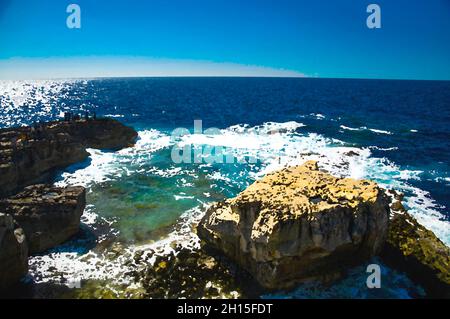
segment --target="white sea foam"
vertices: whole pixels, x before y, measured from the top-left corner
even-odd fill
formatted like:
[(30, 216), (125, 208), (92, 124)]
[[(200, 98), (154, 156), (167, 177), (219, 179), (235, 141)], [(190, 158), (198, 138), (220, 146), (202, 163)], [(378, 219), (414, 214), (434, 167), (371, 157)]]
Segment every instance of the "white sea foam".
[[(427, 192), (411, 185), (411, 181), (420, 179), (421, 171), (403, 169), (387, 159), (374, 157), (369, 148), (361, 148), (349, 147), (342, 141), (325, 137), (319, 134), (302, 132), (303, 124), (294, 122), (280, 123), (273, 122), (253, 127), (246, 125), (235, 125), (222, 130), (216, 135), (205, 135), (193, 134), (182, 137), (177, 143), (184, 145), (190, 144), (199, 145), (227, 146), (235, 157), (254, 156), (260, 161), (259, 169), (250, 171), (250, 178), (257, 179), (267, 173), (286, 166), (301, 164), (308, 160), (318, 160), (320, 168), (336, 176), (371, 179), (377, 181), (382, 187), (399, 190), (405, 193), (405, 204), (411, 213), (424, 225), (429, 228), (448, 245), (450, 245), (450, 230), (449, 223), (439, 211), (440, 208)], [(155, 251), (159, 254), (165, 254), (172, 251), (174, 242), (189, 248), (199, 247), (199, 239), (192, 230), (192, 225), (197, 223), (203, 215), (206, 205), (199, 201), (199, 206), (186, 212), (178, 219), (174, 231), (159, 241), (141, 246), (133, 246), (126, 248), (126, 252), (122, 257), (110, 259), (107, 252), (102, 254), (91, 252), (81, 256), (74, 253), (63, 252), (31, 257), (31, 273), (38, 282), (44, 281), (61, 282), (60, 273), (66, 278), (105, 279), (121, 283), (131, 280), (125, 274), (128, 268), (125, 263), (136, 250)], [(150, 160), (153, 153), (163, 148), (172, 146), (174, 142), (168, 135), (155, 130), (139, 131), (140, 140), (135, 146), (115, 153), (107, 153), (91, 150), (91, 165), (71, 173), (65, 173), (62, 184), (80, 184), (89, 185), (127, 174), (137, 174), (144, 169), (144, 164)], [(165, 177), (170, 177), (181, 174), (196, 175), (196, 168), (187, 171), (173, 165), (165, 169), (155, 168), (152, 173)], [(232, 177), (220, 168), (207, 174), (208, 179), (232, 182)], [(89, 208), (85, 213), (84, 222), (94, 226), (100, 220)], [(175, 200), (192, 199), (193, 197), (184, 193), (174, 195)], [(197, 168), (210, 168), (210, 164), (199, 164)], [(180, 183), (188, 187), (187, 182), (180, 179)]]
[[(220, 136), (212, 136), (200, 139), (190, 137), (186, 142), (195, 143), (204, 143), (210, 145), (228, 145), (236, 155), (256, 156), (262, 164), (261, 169), (255, 173), (251, 173), (254, 179), (259, 178), (270, 172), (286, 166), (298, 165), (308, 160), (317, 160), (321, 168), (337, 176), (357, 178), (367, 178), (377, 181), (382, 187), (395, 189), (406, 193), (405, 201), (411, 212), (419, 221), (432, 230), (448, 245), (450, 244), (450, 230), (449, 223), (439, 211), (440, 208), (427, 192), (411, 185), (408, 181), (420, 180), (423, 171), (403, 169), (385, 158), (377, 158), (372, 156), (369, 148), (362, 149), (353, 147), (346, 147), (344, 142), (334, 139), (330, 139), (314, 133), (303, 134), (281, 130), (273, 134), (267, 135), (259, 135), (257, 131), (267, 131), (267, 127), (263, 125), (254, 128), (243, 125), (244, 126), (234, 126), (228, 129), (222, 130)], [(227, 180), (227, 176), (220, 173), (210, 174), (210, 178)], [(239, 138), (235, 137), (235, 132), (240, 132)], [(283, 127), (283, 123), (279, 123), (279, 127)], [(395, 150), (392, 148), (384, 150)], [(268, 124), (272, 127), (273, 123)]]
[(311, 113), (310, 115), (314, 117), (319, 120), (322, 120), (326, 118), (323, 114), (317, 113)]
[(101, 183), (109, 180), (115, 176), (112, 173), (112, 166), (115, 166), (115, 160), (114, 162), (115, 154), (113, 153), (107, 153), (94, 149), (87, 149), (89, 154), (90, 164), (84, 168), (79, 169), (72, 173), (68, 172), (64, 172), (61, 176), (63, 180), (56, 182), (56, 186), (78, 185), (86, 187), (91, 184), (96, 183)]
[(89, 165), (74, 172), (64, 172), (61, 176), (62, 180), (56, 183), (58, 186), (79, 185), (87, 187), (92, 184), (105, 182), (119, 178), (123, 176), (128, 176), (136, 171), (141, 167), (148, 162), (153, 153), (161, 149), (170, 145), (170, 136), (155, 130), (139, 131), (139, 137), (137, 143), (132, 147), (123, 149), (117, 152), (105, 152), (94, 149), (87, 149), (90, 155), (89, 158), (90, 162)]
[(174, 195), (175, 200), (176, 200), (179, 201), (177, 200), (190, 199), (194, 199), (194, 196), (178, 195)]
[(434, 180), (439, 183), (439, 182), (443, 182), (448, 183), (450, 184), (450, 177), (436, 177)]
[(375, 133), (379, 134), (383, 134), (392, 135), (393, 133), (389, 131), (384, 130), (376, 129), (369, 128), (369, 130)]
[(368, 130), (372, 132), (377, 134), (381, 134), (392, 135), (393, 133), (389, 131), (378, 129), (369, 128), (365, 126), (364, 126), (357, 128), (349, 127), (344, 125), (340, 125), (340, 128), (345, 130), (354, 131), (359, 131)]
[(106, 116), (104, 117), (118, 118), (122, 118), (125, 116), (122, 114), (107, 114), (103, 116)]
[(383, 148), (376, 146), (369, 146), (369, 149), (377, 150), (382, 151), (394, 151), (400, 149), (397, 147)]
[(132, 245), (127, 247), (118, 255), (108, 250), (101, 252), (90, 251), (82, 256), (76, 252), (53, 252), (44, 255), (32, 256), (29, 259), (30, 268), (29, 273), (36, 283), (44, 283), (49, 282), (69, 285), (75, 282), (83, 280), (105, 280), (110, 283), (117, 285), (123, 284), (131, 285), (134, 279), (127, 274), (130, 268), (130, 261), (137, 269), (146, 267), (146, 263), (140, 264), (133, 261), (133, 256), (137, 251), (141, 251), (145, 254), (152, 253), (153, 257), (146, 262), (152, 263), (157, 255), (164, 255), (174, 251), (173, 247), (173, 243), (185, 248), (192, 249), (199, 248), (200, 242), (192, 227), (199, 222), (206, 207), (203, 203), (200, 205), (183, 213), (180, 217), (177, 223), (176, 229), (163, 239), (153, 243), (142, 245)]
[(345, 130), (355, 131), (359, 131), (362, 129), (360, 128), (354, 128), (342, 125), (340, 125), (340, 129), (341, 128)]
[[(405, 201), (411, 212), (421, 222), (432, 230), (446, 243), (450, 244), (449, 224), (439, 212), (440, 208), (432, 198), (429, 193), (410, 185), (407, 181), (420, 180), (423, 171), (403, 169), (386, 159), (373, 157), (369, 148), (362, 149), (353, 147), (346, 147), (344, 142), (334, 139), (330, 139), (314, 133), (300, 134), (294, 130), (286, 131), (281, 129), (269, 135), (261, 135), (257, 133), (270, 131), (271, 127), (283, 128), (285, 123), (271, 123), (255, 127), (248, 127), (247, 125), (235, 126), (222, 130), (220, 135), (208, 136), (189, 136), (184, 139), (184, 143), (215, 145), (225, 145), (230, 148), (236, 157), (249, 156), (255, 156), (262, 164), (261, 170), (250, 174), (256, 179), (270, 172), (286, 166), (298, 165), (308, 160), (317, 160), (321, 168), (337, 176), (357, 178), (367, 178), (377, 181), (383, 187), (396, 189), (406, 193)], [(219, 172), (209, 175), (210, 178), (230, 181), (228, 177)], [(296, 125), (289, 123), (288, 127), (301, 127), (301, 122)], [(396, 150), (394, 148), (383, 150)]]

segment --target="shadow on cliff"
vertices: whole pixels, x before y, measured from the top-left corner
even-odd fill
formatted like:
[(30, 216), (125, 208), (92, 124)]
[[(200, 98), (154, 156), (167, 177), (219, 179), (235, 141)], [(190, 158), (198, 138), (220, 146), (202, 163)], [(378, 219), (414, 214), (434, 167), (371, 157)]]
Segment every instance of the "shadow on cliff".
[(73, 289), (61, 284), (49, 283), (35, 283), (30, 281), (24, 280), (26, 281), (17, 284), (9, 288), (7, 292), (0, 292), (0, 299), (6, 299), (4, 300), (13, 299), (58, 299), (71, 298), (71, 294), (73, 293)]
[(93, 160), (89, 157), (87, 157), (84, 161), (73, 164), (68, 166), (64, 168), (62, 168), (52, 171), (48, 177), (49, 181), (53, 183), (55, 183), (60, 182), (64, 180), (64, 178), (63, 174), (66, 173), (73, 174), (78, 170), (84, 169), (90, 166)]
[(86, 254), (91, 250), (96, 247), (97, 243), (97, 236), (91, 228), (87, 225), (81, 223), (78, 233), (73, 236), (65, 242), (59, 245), (44, 252), (34, 255), (37, 256), (47, 255), (53, 253), (76, 253), (80, 255)]

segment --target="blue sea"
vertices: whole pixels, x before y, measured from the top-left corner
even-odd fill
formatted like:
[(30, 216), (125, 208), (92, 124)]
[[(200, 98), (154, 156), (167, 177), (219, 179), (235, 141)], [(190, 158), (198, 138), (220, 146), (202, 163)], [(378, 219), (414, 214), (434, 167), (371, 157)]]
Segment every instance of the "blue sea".
[[(74, 280), (102, 280), (112, 284), (128, 285), (126, 253), (148, 248), (168, 252), (173, 242), (194, 247), (199, 243), (191, 228), (201, 217), (209, 203), (234, 196), (264, 174), (284, 166), (298, 164), (310, 159), (318, 160), (320, 167), (335, 175), (374, 180), (386, 188), (405, 193), (404, 204), (421, 223), (433, 231), (445, 244), (450, 245), (450, 82), (290, 78), (212, 78), (130, 78), (0, 82), (0, 127), (28, 125), (34, 122), (59, 119), (65, 112), (96, 112), (97, 116), (113, 117), (133, 127), (139, 132), (139, 139), (134, 147), (115, 152), (89, 149), (90, 159), (59, 172), (55, 180), (57, 185), (82, 185), (88, 188), (88, 205), (82, 219), (84, 232), (69, 242), (48, 252), (31, 258), (30, 281), (36, 283), (66, 284)], [(365, 264), (350, 271), (347, 277), (329, 287), (302, 285), (293, 291), (270, 294), (261, 297), (283, 298), (416, 298), (424, 292), (403, 274), (383, 265), (382, 289), (366, 289)], [(222, 163), (208, 161), (208, 155), (203, 154), (198, 162), (174, 163), (172, 151), (175, 146), (192, 148), (221, 147), (222, 153), (235, 161)], [(191, 133), (175, 137), (173, 131), (182, 127)], [(118, 245), (126, 252), (115, 258), (113, 253)], [(194, 130), (194, 121), (201, 121), (202, 130)]]

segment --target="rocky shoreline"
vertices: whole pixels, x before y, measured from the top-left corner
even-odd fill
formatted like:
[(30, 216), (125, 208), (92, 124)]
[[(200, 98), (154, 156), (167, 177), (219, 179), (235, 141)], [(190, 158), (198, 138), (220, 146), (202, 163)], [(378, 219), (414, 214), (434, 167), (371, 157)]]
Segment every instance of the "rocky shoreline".
[(0, 197), (4, 197), (20, 191), (25, 186), (48, 180), (49, 176), (57, 169), (66, 167), (72, 164), (84, 161), (89, 155), (85, 148), (108, 149), (115, 150), (131, 146), (137, 138), (137, 132), (115, 120), (107, 118), (100, 119), (87, 119), (72, 121), (58, 121), (26, 127), (0, 129), (0, 177)]
[(16, 222), (21, 226), (24, 231), (30, 254), (42, 252), (62, 243), (78, 232), (80, 222), (80, 218), (83, 213), (86, 204), (85, 195), (85, 189), (82, 187), (67, 187), (63, 188), (55, 187), (40, 184), (26, 187), (23, 191), (13, 196), (0, 200), (0, 211), (13, 217)]
[[(196, 228), (202, 247), (190, 249), (177, 245), (167, 254), (137, 251), (130, 259), (127, 276), (131, 276), (140, 288), (122, 287), (119, 295), (101, 284), (92, 288), (95, 293), (86, 296), (136, 298), (222, 298), (259, 297), (262, 292), (291, 289), (300, 283), (315, 282), (331, 283), (342, 277), (349, 268), (360, 265), (377, 256), (388, 265), (405, 273), (424, 288), (429, 298), (450, 298), (450, 249), (431, 232), (417, 222), (402, 205), (402, 195), (392, 191), (387, 191), (370, 181), (335, 177), (319, 169), (318, 162), (310, 161), (298, 166), (285, 168), (267, 175), (254, 183), (235, 197), (211, 205)], [(42, 124), (31, 127), (0, 129), (0, 242), (0, 292), (15, 285), (28, 274), (28, 256), (45, 251), (66, 241), (78, 233), (80, 222), (86, 203), (86, 193), (83, 187), (57, 187), (45, 184), (56, 170), (84, 160), (88, 157), (87, 148), (116, 150), (132, 145), (138, 136), (134, 130), (113, 119), (79, 119)], [(85, 297), (86, 289), (78, 297)]]
[(434, 233), (417, 222), (417, 220), (408, 213), (401, 203), (402, 197), (400, 194), (393, 192), (394, 197), (391, 206), (391, 215), (388, 236), (384, 247), (380, 255), (385, 263), (407, 273), (412, 279), (424, 287), (429, 297), (434, 298), (450, 298), (450, 248), (445, 245)]
[(289, 167), (267, 175), (250, 186), (236, 197), (213, 205), (208, 210), (198, 226), (198, 234), (205, 247), (210, 247), (219, 255), (225, 256), (251, 274), (260, 285), (269, 290), (289, 289), (300, 283), (314, 281), (329, 282), (338, 278), (347, 268), (359, 264), (373, 256), (381, 256), (383, 260), (394, 268), (405, 272), (425, 289), (429, 298), (448, 298), (450, 285), (450, 250), (433, 233), (416, 222), (401, 205), (399, 194), (386, 192), (371, 181), (337, 178), (319, 170), (316, 162), (308, 162), (301, 166)]
[(47, 182), (56, 170), (84, 160), (90, 155), (85, 148), (92, 148), (116, 150), (133, 145), (138, 135), (133, 129), (113, 119), (96, 119), (87, 118), (52, 122), (25, 127), (0, 129), (0, 291), (5, 290), (19, 282), (28, 273), (28, 255), (42, 252), (66, 241), (79, 232), (80, 220), (86, 204), (84, 187), (68, 187), (62, 188), (38, 183)]
[(291, 288), (299, 283), (315, 280), (329, 280), (335, 278), (341, 270), (357, 264), (377, 254), (381, 249), (387, 235), (388, 221), (388, 205), (385, 197), (375, 183), (348, 179), (339, 179), (318, 170), (317, 163), (310, 161), (301, 166), (284, 169), (267, 175), (250, 186), (235, 198), (213, 206), (208, 211), (198, 227), (198, 234), (207, 244), (220, 251), (250, 272), (262, 286), (268, 289), (282, 289)]

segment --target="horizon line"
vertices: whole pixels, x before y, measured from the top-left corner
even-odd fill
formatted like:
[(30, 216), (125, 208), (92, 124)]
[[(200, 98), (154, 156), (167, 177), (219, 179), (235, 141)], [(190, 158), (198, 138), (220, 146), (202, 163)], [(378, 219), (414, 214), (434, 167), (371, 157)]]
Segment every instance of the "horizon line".
[(127, 76), (101, 76), (59, 77), (19, 79), (8, 79), (0, 78), (0, 82), (27, 81), (53, 81), (76, 80), (96, 80), (119, 79), (149, 79), (156, 78), (154, 79), (163, 78), (248, 78), (259, 79), (257, 78), (266, 79), (299, 79), (330, 80), (355, 80), (378, 81), (417, 81), (450, 82), (450, 79), (431, 79), (409, 78), (376, 78), (366, 77), (368, 78), (360, 77), (336, 77), (304, 76), (287, 76), (265, 75), (259, 75), (255, 76), (249, 75), (131, 75)]
[(0, 60), (0, 79), (9, 80), (58, 79), (81, 78), (137, 77), (158, 77), (181, 76), (247, 76), (270, 77), (303, 77), (307, 75), (298, 71), (259, 65), (243, 64), (231, 62), (221, 62), (201, 60), (174, 59), (136, 56), (78, 56), (74, 57), (16, 57)]
[(315, 73), (313, 75), (294, 70), (257, 65), (228, 62), (220, 62), (203, 60), (174, 59), (137, 56), (85, 56), (63, 57), (53, 56), (51, 57), (13, 57), (5, 59), (0, 59), (0, 81), (64, 80), (89, 80), (115, 78), (181, 78), (186, 77), (199, 78), (304, 78), (370, 80), (415, 81), (435, 81), (448, 82), (450, 78), (424, 78), (368, 76), (326, 76)]

